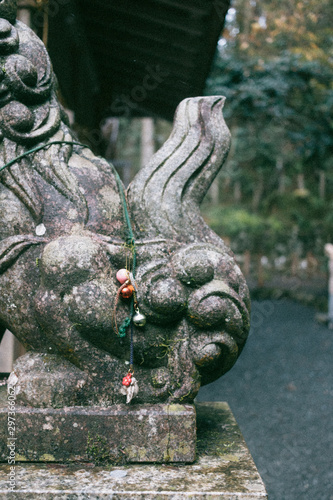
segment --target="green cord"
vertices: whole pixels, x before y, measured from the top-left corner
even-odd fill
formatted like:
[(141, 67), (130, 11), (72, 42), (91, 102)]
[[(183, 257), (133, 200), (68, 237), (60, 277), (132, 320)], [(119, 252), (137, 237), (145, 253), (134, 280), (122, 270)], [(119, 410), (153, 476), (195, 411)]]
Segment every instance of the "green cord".
[(132, 319), (130, 316), (123, 321), (119, 328), (118, 332), (118, 336), (121, 337), (125, 337), (126, 335), (126, 331), (129, 326), (130, 326)]
[(118, 173), (113, 166), (112, 166), (120, 194), (121, 194), (121, 199), (123, 207), (124, 217), (127, 227), (128, 234), (126, 239), (127, 245), (131, 247), (133, 258), (132, 271), (133, 277), (135, 277), (136, 265), (136, 246), (129, 213), (128, 210), (126, 198), (122, 183)]
[(119, 191), (120, 191), (124, 213), (125, 221), (127, 225), (128, 233), (127, 244), (130, 245), (134, 245), (134, 235), (132, 229), (130, 218), (127, 207), (127, 203), (126, 198), (123, 187), (122, 182), (117, 171), (116, 171), (114, 167), (113, 168), (113, 169), (116, 179)]
[(44, 149), (52, 145), (56, 144), (60, 144), (77, 145), (86, 148), (88, 148), (88, 146), (78, 142), (64, 141), (52, 141), (41, 145), (37, 146), (34, 148), (23, 153), (7, 163), (1, 167), (0, 168), (0, 172), (6, 168), (7, 168), (11, 166), (25, 157), (42, 149)]
[[(127, 237), (127, 245), (131, 247), (133, 259), (132, 268), (132, 273), (134, 279), (135, 277), (136, 265), (136, 261), (137, 255), (135, 241), (131, 223), (130, 216), (128, 210), (125, 192), (124, 193), (123, 185), (118, 173), (112, 165), (118, 187), (121, 197), (123, 207), (124, 217), (127, 227), (128, 234)], [(132, 297), (131, 302), (130, 315), (124, 320), (119, 329), (118, 332), (119, 337), (123, 337), (126, 335), (126, 331), (129, 326), (131, 326), (130, 345), (130, 367), (133, 367), (134, 359), (134, 352), (133, 329), (134, 303), (134, 297)]]

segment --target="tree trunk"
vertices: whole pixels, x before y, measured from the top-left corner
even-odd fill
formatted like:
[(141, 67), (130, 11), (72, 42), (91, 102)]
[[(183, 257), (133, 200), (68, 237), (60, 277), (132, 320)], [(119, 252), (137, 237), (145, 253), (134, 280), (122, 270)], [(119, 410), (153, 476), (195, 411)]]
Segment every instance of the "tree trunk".
[(106, 151), (104, 156), (108, 160), (114, 161), (117, 156), (116, 146), (119, 133), (119, 118), (108, 118), (105, 122), (102, 128), (103, 137), (104, 137), (107, 143)]
[(31, 9), (27, 7), (20, 7), (20, 3), (18, 3), (17, 19), (25, 24), (29, 27), (31, 27)]
[(297, 253), (293, 253), (292, 255), (291, 268), (291, 272), (292, 276), (297, 276), (298, 272), (299, 260), (298, 255)]
[(224, 175), (223, 176), (223, 185), (221, 186), (222, 194), (222, 198), (224, 193), (229, 194), (232, 189), (232, 178), (233, 172), (232, 163), (236, 153), (237, 147), (237, 142), (238, 129), (237, 125), (233, 125), (230, 129), (231, 137), (231, 143), (227, 161), (223, 171)]
[(286, 181), (286, 177), (284, 171), (283, 157), (277, 157), (276, 162), (276, 167), (278, 171), (278, 193), (281, 195), (285, 193)]
[(218, 179), (215, 179), (212, 184), (209, 191), (209, 195), (212, 205), (218, 205), (219, 203), (219, 183)]
[(258, 173), (258, 181), (255, 186), (253, 192), (252, 205), (252, 209), (257, 212), (263, 194), (264, 188), (264, 178), (262, 173)]
[(234, 186), (234, 200), (237, 204), (238, 203), (240, 202), (242, 198), (241, 185), (240, 181), (235, 181)]
[(325, 199), (326, 189), (326, 174), (324, 171), (320, 171), (319, 174), (319, 196), (321, 199)]
[(262, 254), (259, 254), (258, 257), (258, 269), (257, 286), (259, 287), (263, 287), (264, 285), (264, 270), (262, 262)]
[(249, 276), (250, 272), (251, 259), (251, 255), (249, 250), (246, 250), (244, 253), (244, 262), (243, 271), (245, 276)]
[(304, 174), (302, 173), (297, 175), (297, 187), (299, 190), (303, 190), (305, 189), (305, 185)]
[(253, 9), (251, 3), (247, 0), (241, 0), (239, 3), (239, 7), (237, 10), (237, 24), (239, 25), (240, 35), (244, 35), (240, 38), (247, 40), (249, 36), (251, 27), (252, 13)]
[(152, 118), (143, 118), (141, 121), (141, 168), (147, 165), (153, 155), (155, 151), (154, 138), (154, 122)]
[(307, 266), (307, 275), (310, 277), (314, 276), (316, 274), (318, 267), (319, 264), (318, 261), (311, 251), (309, 251), (306, 256)]

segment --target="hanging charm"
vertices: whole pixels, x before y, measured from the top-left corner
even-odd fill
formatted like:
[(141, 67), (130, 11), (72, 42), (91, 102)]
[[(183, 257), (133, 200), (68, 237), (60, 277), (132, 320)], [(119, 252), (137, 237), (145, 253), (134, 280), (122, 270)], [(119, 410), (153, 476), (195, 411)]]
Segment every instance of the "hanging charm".
[(136, 397), (139, 391), (139, 387), (137, 381), (133, 375), (133, 374), (130, 370), (127, 375), (123, 378), (121, 391), (120, 389), (121, 394), (126, 395), (126, 403), (129, 404), (134, 397)]
[[(116, 274), (116, 280), (120, 283), (114, 307), (113, 319), (115, 327), (115, 331), (119, 337), (124, 337), (126, 334), (126, 330), (130, 325), (130, 368), (126, 376), (122, 380), (122, 386), (120, 390), (121, 394), (126, 395), (126, 403), (129, 404), (137, 395), (139, 391), (138, 383), (134, 375), (133, 367), (134, 353), (134, 326), (143, 327), (147, 321), (145, 315), (141, 314), (138, 308), (137, 295), (138, 289), (135, 280), (136, 258), (136, 250), (130, 222), (128, 228), (131, 237), (131, 241), (133, 256), (132, 271), (129, 271), (127, 265), (127, 257), (126, 260), (126, 267), (118, 270)], [(131, 310), (130, 314), (122, 323), (118, 331), (117, 325), (116, 310), (120, 296), (124, 299), (131, 299)], [(124, 206), (126, 213), (126, 202)]]
[[(126, 330), (130, 325), (130, 357), (129, 364), (130, 368), (126, 376), (123, 378), (120, 393), (126, 396), (126, 404), (130, 403), (133, 398), (138, 395), (139, 389), (138, 383), (134, 376), (133, 366), (134, 360), (134, 326), (144, 326), (146, 322), (146, 318), (138, 309), (137, 295), (138, 289), (135, 281), (135, 277), (137, 258), (137, 251), (129, 214), (124, 189), (118, 174), (116, 174), (116, 178), (122, 200), (124, 213), (124, 218), (127, 228), (126, 248), (130, 248), (132, 255), (131, 267), (127, 261), (127, 253), (126, 256), (126, 263), (125, 268), (119, 269), (116, 274), (116, 278), (121, 285), (117, 293), (114, 308), (113, 319), (115, 327), (115, 332), (121, 337), (126, 336)], [(123, 322), (120, 327), (118, 333), (116, 315), (118, 302), (120, 297), (125, 298), (131, 298), (130, 305), (130, 315)]]
[(135, 310), (135, 312), (132, 319), (133, 320), (133, 324), (137, 327), (141, 327), (145, 326), (146, 322), (146, 316), (140, 312), (138, 307), (136, 307)]

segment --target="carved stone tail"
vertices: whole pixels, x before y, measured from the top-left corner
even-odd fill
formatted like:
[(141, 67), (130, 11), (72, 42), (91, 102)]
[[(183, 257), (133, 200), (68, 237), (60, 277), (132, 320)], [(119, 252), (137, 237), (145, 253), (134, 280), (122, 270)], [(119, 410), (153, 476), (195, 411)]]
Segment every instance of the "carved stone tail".
[(217, 96), (184, 99), (177, 108), (173, 130), (169, 138), (162, 148), (153, 156), (149, 164), (138, 173), (128, 189), (128, 200), (132, 215), (132, 219), (139, 236), (162, 236), (166, 238), (173, 238), (183, 242), (206, 241), (220, 245), (224, 243), (211, 231), (202, 218), (199, 211), (199, 206), (211, 184), (219, 171), (228, 153), (230, 144), (230, 134), (222, 115), (222, 110), (225, 98)]

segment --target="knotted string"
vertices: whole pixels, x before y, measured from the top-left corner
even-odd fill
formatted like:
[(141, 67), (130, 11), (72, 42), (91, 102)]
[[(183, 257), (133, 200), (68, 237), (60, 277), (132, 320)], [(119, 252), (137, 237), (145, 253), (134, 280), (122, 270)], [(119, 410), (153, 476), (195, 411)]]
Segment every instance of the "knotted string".
[[(124, 191), (123, 185), (118, 173), (115, 169), (113, 165), (111, 165), (114, 173), (118, 188), (121, 198), (126, 229), (126, 242), (127, 246), (131, 249), (132, 255), (132, 272), (133, 280), (135, 279), (137, 255), (137, 251), (131, 222), (127, 204), (126, 195)], [(133, 319), (135, 307), (136, 298), (136, 294), (134, 292), (131, 301), (130, 315), (124, 320), (119, 328), (118, 335), (123, 338), (126, 334), (127, 327), (130, 326), (130, 370), (133, 370), (134, 354), (134, 346), (133, 335), (134, 331), (133, 324)], [(118, 300), (119, 297), (117, 293)]]
[(128, 317), (123, 321), (118, 330), (117, 323), (116, 313), (117, 307), (121, 293), (124, 288), (128, 286), (128, 279), (126, 282), (121, 285), (117, 292), (114, 308), (113, 315), (114, 329), (116, 333), (119, 337), (124, 337), (126, 334), (126, 330), (130, 324), (131, 322), (131, 317)]

